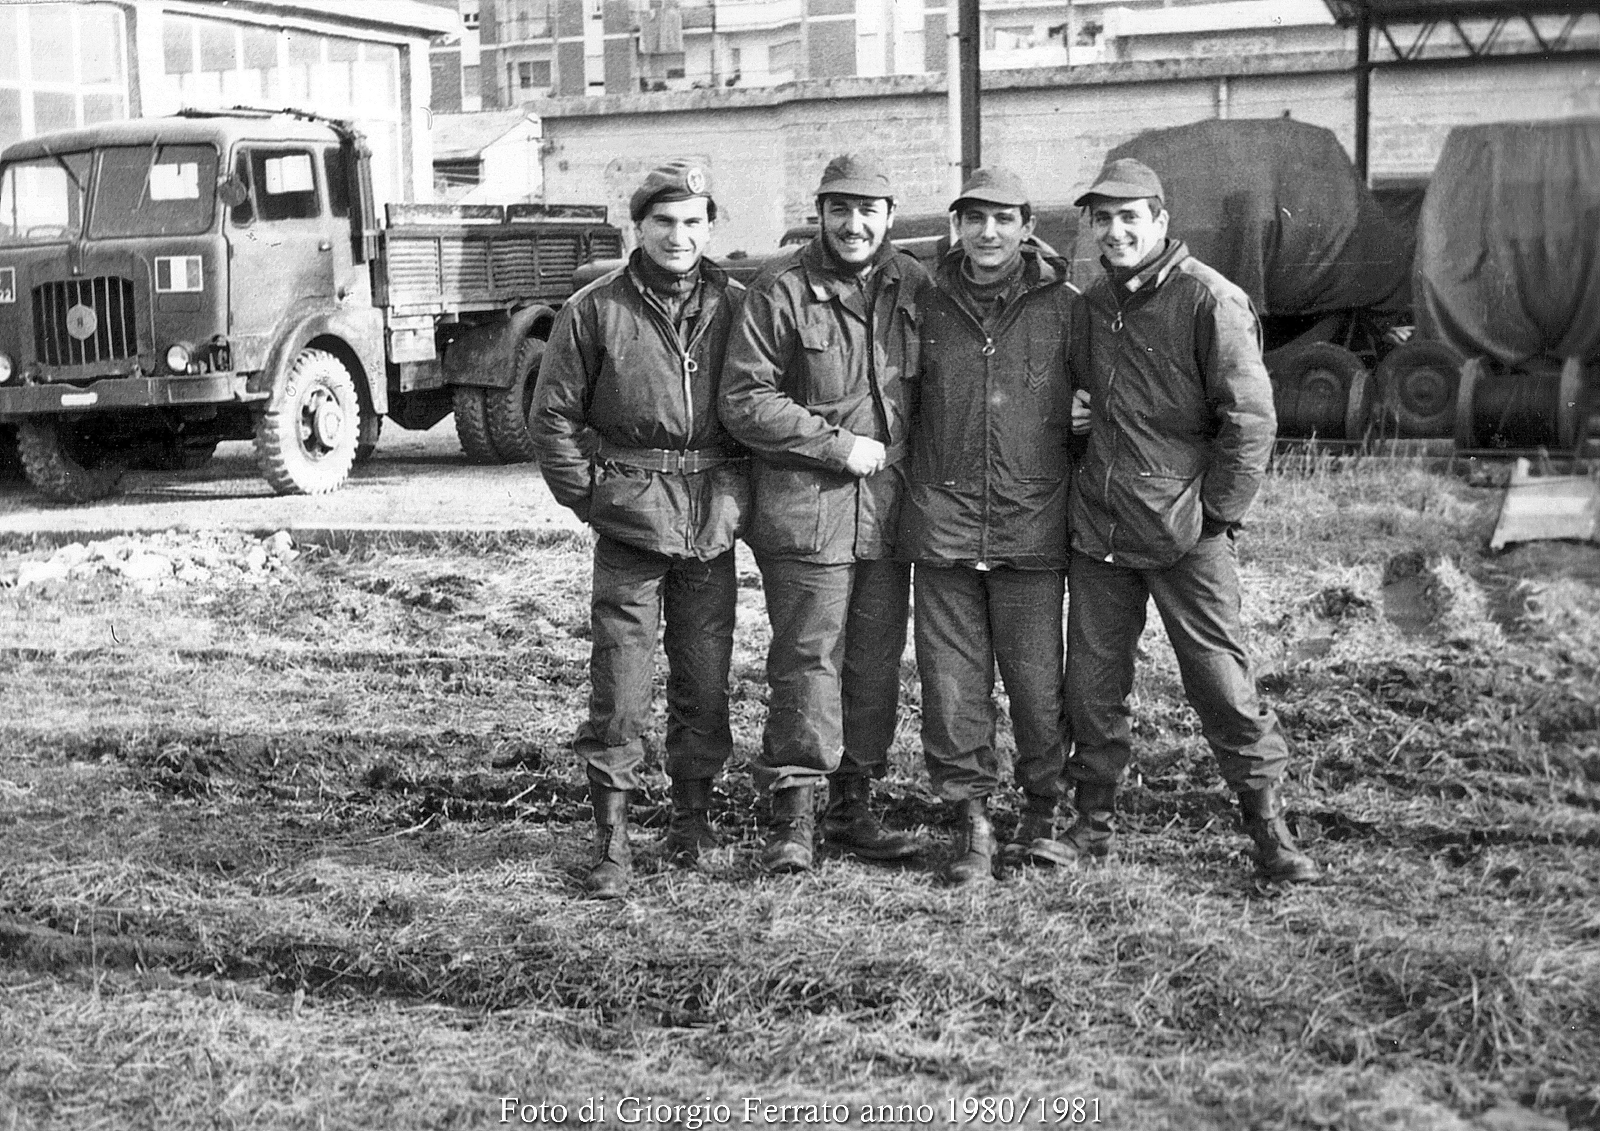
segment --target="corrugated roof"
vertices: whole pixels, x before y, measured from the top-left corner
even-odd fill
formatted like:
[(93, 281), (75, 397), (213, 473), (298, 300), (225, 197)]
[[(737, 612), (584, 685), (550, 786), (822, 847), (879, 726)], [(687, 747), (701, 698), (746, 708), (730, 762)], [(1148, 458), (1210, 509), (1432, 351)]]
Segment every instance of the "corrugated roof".
[(433, 160), (438, 161), (462, 160), (479, 156), (487, 148), (525, 121), (535, 116), (518, 109), (456, 114), (434, 114), (433, 119)]
[(1582, 13), (1600, 10), (1600, 0), (1325, 0), (1327, 7), (1341, 26), (1351, 26), (1357, 23), (1363, 12), (1368, 13), (1373, 24), (1418, 23), (1456, 19), (1481, 19)]

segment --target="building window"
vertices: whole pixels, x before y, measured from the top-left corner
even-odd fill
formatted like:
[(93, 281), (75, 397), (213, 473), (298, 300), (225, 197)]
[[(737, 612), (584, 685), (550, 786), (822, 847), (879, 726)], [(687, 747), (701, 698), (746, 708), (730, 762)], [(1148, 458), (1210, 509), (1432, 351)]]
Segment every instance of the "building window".
[(505, 19), (502, 25), (500, 43), (507, 43), (538, 39), (548, 39), (551, 35), (551, 5), (549, 0), (511, 0), (504, 11)]
[(797, 70), (800, 62), (800, 42), (797, 38), (771, 44), (768, 49), (768, 72), (773, 73)]
[(518, 91), (525, 96), (548, 90), (552, 83), (552, 64), (549, 60), (520, 61), (516, 65), (517, 80), (516, 84)]
[(988, 29), (987, 41), (986, 45), (988, 49), (1001, 51), (1027, 49), (1039, 46), (1042, 41), (1035, 27), (1030, 24), (1020, 26), (994, 26)]
[(117, 5), (93, 3), (0, 4), (0, 146), (50, 130), (80, 126), (129, 117), (127, 38), (124, 12)]
[(169, 113), (183, 106), (214, 107), (256, 103), (292, 107), (355, 120), (371, 147), (374, 191), (380, 201), (402, 200), (405, 181), (400, 142), (404, 113), (400, 92), (401, 48), (298, 29), (286, 30), (165, 13), (162, 25), (164, 72), (152, 86), (150, 113)]

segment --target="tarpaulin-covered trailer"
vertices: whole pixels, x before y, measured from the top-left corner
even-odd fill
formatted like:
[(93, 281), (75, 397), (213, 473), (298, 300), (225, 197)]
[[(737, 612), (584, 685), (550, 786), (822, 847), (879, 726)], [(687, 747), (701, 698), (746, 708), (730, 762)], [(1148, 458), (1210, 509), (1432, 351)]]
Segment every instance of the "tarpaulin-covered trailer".
[(1589, 418), (1600, 406), (1600, 220), (1600, 119), (1456, 126), (1448, 135), (1423, 204), (1414, 275), (1419, 334), (1447, 345), (1469, 361), (1463, 368), (1455, 422), (1457, 443), (1464, 447), (1582, 447)]
[(1347, 154), (1331, 130), (1288, 119), (1212, 120), (1143, 133), (1109, 153), (1107, 160), (1131, 156), (1154, 168), (1166, 188), (1172, 235), (1184, 240), (1196, 256), (1223, 273), (1245, 291), (1262, 315), (1282, 435), (1361, 436), (1367, 425), (1375, 391), (1368, 371), (1390, 347), (1384, 336), (1389, 327), (1409, 321), (1413, 235), (1390, 219), (1358, 177)]

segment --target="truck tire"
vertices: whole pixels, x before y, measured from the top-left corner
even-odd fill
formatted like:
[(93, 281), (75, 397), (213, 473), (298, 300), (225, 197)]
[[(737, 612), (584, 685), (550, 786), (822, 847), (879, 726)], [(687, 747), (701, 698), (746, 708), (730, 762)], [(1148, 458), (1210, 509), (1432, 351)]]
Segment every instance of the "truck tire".
[(333, 491), (345, 481), (354, 462), (361, 421), (360, 400), (354, 378), (341, 360), (327, 351), (311, 348), (302, 350), (286, 373), (275, 403), (256, 420), (254, 441), (259, 470), (278, 494), (320, 494)]
[(499, 459), (490, 434), (484, 389), (476, 386), (457, 385), (452, 388), (453, 408), (456, 430), (463, 450), (470, 462), (482, 464), (498, 463)]
[(1358, 402), (1367, 399), (1366, 369), (1359, 358), (1348, 350), (1328, 342), (1317, 342), (1277, 352), (1271, 372), (1280, 437), (1316, 437), (1329, 440), (1362, 438), (1348, 433), (1352, 427), (1366, 429), (1360, 405), (1352, 406), (1352, 392)]
[(1385, 416), (1393, 421), (1400, 437), (1450, 437), (1454, 426), (1460, 378), (1461, 358), (1447, 346), (1437, 341), (1411, 341), (1398, 346), (1379, 363), (1375, 376)]
[(521, 342), (513, 360), (514, 382), (506, 389), (485, 389), (484, 396), (489, 437), (501, 463), (525, 463), (535, 459), (534, 441), (529, 426), (529, 414), (545, 343), (538, 338), (528, 337)]
[(76, 421), (35, 420), (17, 425), (17, 448), (28, 480), (46, 497), (59, 502), (89, 502), (109, 496), (114, 492), (126, 468), (125, 453), (104, 448)]
[(382, 430), (384, 418), (364, 406), (359, 426), (354, 460), (355, 464), (362, 464), (371, 459), (378, 445)]

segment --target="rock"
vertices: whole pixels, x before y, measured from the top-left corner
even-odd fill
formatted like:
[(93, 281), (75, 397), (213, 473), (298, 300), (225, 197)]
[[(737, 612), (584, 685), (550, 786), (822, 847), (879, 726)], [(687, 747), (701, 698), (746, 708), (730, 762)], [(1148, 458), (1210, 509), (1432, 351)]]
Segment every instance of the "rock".
[(85, 544), (73, 542), (60, 547), (51, 555), (51, 560), (63, 563), (70, 568), (86, 562), (90, 559), (90, 550)]
[(251, 571), (258, 572), (265, 568), (268, 559), (267, 550), (259, 544), (250, 548), (244, 555), (244, 564)]
[(284, 561), (292, 561), (300, 554), (295, 548), (292, 536), (286, 531), (280, 530), (272, 535), (266, 540), (269, 552), (272, 556)]
[(63, 563), (52, 560), (44, 561), (22, 561), (18, 567), (16, 583), (18, 588), (25, 588), (31, 585), (40, 585), (67, 580), (70, 571), (68, 566)]
[(1536, 1111), (1511, 1102), (1503, 1101), (1477, 1118), (1478, 1125), (1488, 1131), (1566, 1131), (1568, 1124), (1566, 1119), (1546, 1116)]
[(174, 573), (172, 562), (166, 557), (145, 551), (136, 551), (118, 566), (119, 573), (131, 581), (147, 583), (160, 581), (172, 577)]

